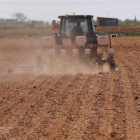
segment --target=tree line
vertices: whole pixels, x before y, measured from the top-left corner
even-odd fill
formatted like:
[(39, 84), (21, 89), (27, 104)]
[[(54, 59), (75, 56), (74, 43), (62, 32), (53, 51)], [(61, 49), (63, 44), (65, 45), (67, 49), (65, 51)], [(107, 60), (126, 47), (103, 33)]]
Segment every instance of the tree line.
[(27, 16), (22, 13), (15, 13), (11, 15), (11, 19), (5, 19), (1, 18), (0, 21), (0, 27), (8, 27), (6, 28), (10, 27), (13, 28), (11, 27), (15, 28), (13, 27), (18, 28), (49, 28), (51, 25), (52, 24), (47, 21), (39, 20), (30, 20)]
[[(22, 13), (15, 13), (11, 15), (11, 19), (12, 17), (11, 21), (10, 19), (4, 20), (6, 19), (0, 19), (0, 29), (4, 29), (2, 28), (8, 29), (8, 27), (11, 28), (48, 28), (52, 27), (52, 23), (47, 22), (49, 21), (37, 20), (32, 20), (28, 19), (28, 17)], [(124, 21), (119, 19), (118, 22), (118, 26), (140, 26), (140, 21), (136, 19), (136, 15), (134, 19), (128, 19), (124, 20)], [(4, 21), (6, 22), (3, 22)]]
[(120, 20), (118, 20), (119, 24), (118, 22), (119, 26), (140, 26), (140, 20), (137, 20), (136, 15), (134, 19), (125, 19), (124, 21)]

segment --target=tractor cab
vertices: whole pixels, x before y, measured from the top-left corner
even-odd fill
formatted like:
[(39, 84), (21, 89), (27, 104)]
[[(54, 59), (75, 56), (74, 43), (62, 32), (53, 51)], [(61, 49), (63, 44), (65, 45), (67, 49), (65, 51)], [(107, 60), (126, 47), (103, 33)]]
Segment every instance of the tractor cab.
[(93, 16), (89, 15), (67, 15), (65, 16), (59, 16), (60, 20), (60, 24), (59, 35), (57, 33), (56, 38), (56, 44), (62, 44), (62, 39), (65, 38), (71, 38), (71, 41), (74, 42), (75, 42), (76, 37), (79, 36), (86, 36), (87, 40), (87, 44), (97, 44), (97, 39), (95, 31), (95, 26), (93, 18)]

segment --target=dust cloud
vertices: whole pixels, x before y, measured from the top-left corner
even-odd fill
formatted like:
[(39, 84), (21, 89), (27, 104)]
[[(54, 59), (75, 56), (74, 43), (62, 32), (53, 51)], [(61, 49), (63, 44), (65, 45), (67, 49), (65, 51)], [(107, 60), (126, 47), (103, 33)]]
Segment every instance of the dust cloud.
[(33, 62), (32, 60), (32, 64), (34, 65), (25, 65), (17, 66), (16, 68), (16, 66), (12, 68), (12, 72), (15, 73), (20, 74), (22, 73), (27, 74), (42, 75), (46, 74), (49, 75), (55, 75), (62, 74), (60, 75), (67, 74), (76, 74), (80, 73), (85, 74), (95, 74), (101, 72), (109, 72), (109, 68), (108, 64), (102, 64), (104, 65), (100, 67), (96, 64), (85, 64), (81, 62), (74, 61), (74, 62), (59, 61), (61, 60), (50, 63), (50, 62), (43, 63), (39, 68), (36, 64), (35, 66), (35, 61)]

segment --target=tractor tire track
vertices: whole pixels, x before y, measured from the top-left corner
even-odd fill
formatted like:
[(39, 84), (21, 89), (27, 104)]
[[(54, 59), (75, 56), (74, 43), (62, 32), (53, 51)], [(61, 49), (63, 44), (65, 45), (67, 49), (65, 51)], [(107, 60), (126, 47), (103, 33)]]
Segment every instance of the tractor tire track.
[(96, 94), (95, 92), (95, 99), (92, 103), (92, 108), (91, 108), (92, 110), (91, 111), (93, 112), (93, 116), (91, 116), (91, 117), (87, 124), (85, 129), (84, 134), (81, 139), (97, 139), (99, 137), (100, 133), (100, 124), (102, 120), (104, 110), (103, 107), (104, 109), (105, 99), (105, 90), (108, 83), (108, 79), (107, 74), (103, 74), (99, 82), (99, 85), (97, 89), (98, 90)]
[[(140, 135), (139, 134), (140, 127), (139, 127), (137, 115), (136, 110), (135, 104), (134, 103), (133, 90), (136, 90), (134, 89), (136, 88), (132, 87), (132, 85), (131, 80), (127, 77), (129, 77), (128, 74), (128, 69), (126, 68), (123, 70), (121, 72), (122, 76), (122, 80), (124, 81), (125, 80), (125, 82), (123, 82), (123, 83), (124, 87), (124, 92), (125, 106), (125, 110), (127, 119), (126, 124), (127, 122), (127, 139), (138, 140)], [(121, 68), (123, 69), (123, 67)], [(135, 88), (133, 89), (131, 88)]]
[(71, 120), (73, 125), (67, 130), (67, 136), (68, 134), (67, 139), (69, 140), (74, 139), (72, 140), (82, 139), (82, 136), (83, 138), (85, 132), (86, 132), (87, 125), (90, 125), (88, 124), (92, 122), (90, 122), (92, 117), (94, 116), (92, 115), (98, 115), (96, 114), (95, 113), (94, 107), (95, 103), (95, 99), (96, 97), (95, 95), (99, 92), (99, 88), (101, 79), (102, 78), (94, 75), (92, 76), (90, 76), (90, 80), (86, 83), (85, 87), (86, 91), (84, 90), (85, 92), (82, 91), (82, 94), (83, 96), (81, 100), (81, 106), (79, 108), (79, 112), (77, 112), (77, 116), (76, 118), (78, 119)]
[(113, 93), (115, 85), (114, 81), (115, 77), (115, 73), (110, 73), (112, 74), (108, 74), (108, 78), (109, 78), (107, 83), (108, 83), (106, 88), (105, 91), (104, 96), (105, 94), (105, 100), (104, 111), (102, 119), (100, 126), (99, 133), (100, 134), (98, 138), (97, 139), (97, 140), (106, 139), (110, 139), (111, 137), (112, 132), (113, 134), (112, 129), (112, 124), (114, 116), (113, 105)]
[(126, 131), (126, 123), (127, 117), (125, 111), (125, 98), (123, 89), (122, 80), (122, 76), (120, 71), (118, 71), (118, 73), (117, 71), (114, 79), (115, 85), (113, 93), (113, 114), (114, 118), (113, 116), (112, 127), (112, 132), (110, 134), (111, 139), (126, 139), (127, 136)]
[(68, 96), (67, 100), (66, 98), (64, 105), (60, 108), (61, 113), (63, 110), (67, 110), (66, 114), (65, 112), (65, 118), (64, 116), (62, 120), (61, 118), (61, 123), (58, 124), (60, 125), (56, 125), (54, 126), (55, 128), (53, 131), (52, 129), (53, 137), (48, 138), (51, 139), (60, 139), (62, 140), (68, 138), (68, 132), (77, 120), (77, 114), (79, 113), (79, 109), (82, 104), (83, 97), (83, 93), (86, 94), (86, 92), (85, 91), (88, 86), (88, 84), (90, 81), (90, 76), (87, 75), (82, 78), (82, 82), (81, 80), (79, 80), (79, 84), (75, 85), (75, 87), (71, 90), (72, 94)]

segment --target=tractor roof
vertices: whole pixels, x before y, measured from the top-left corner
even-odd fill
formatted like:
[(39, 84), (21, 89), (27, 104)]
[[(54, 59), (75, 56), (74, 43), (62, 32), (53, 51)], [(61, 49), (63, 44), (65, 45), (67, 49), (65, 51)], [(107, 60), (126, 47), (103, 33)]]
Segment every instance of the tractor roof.
[(73, 17), (78, 18), (82, 18), (85, 17), (83, 18), (89, 17), (91, 17), (89, 18), (93, 17), (93, 15), (65, 15), (61, 16), (58, 16), (58, 18), (75, 18)]

